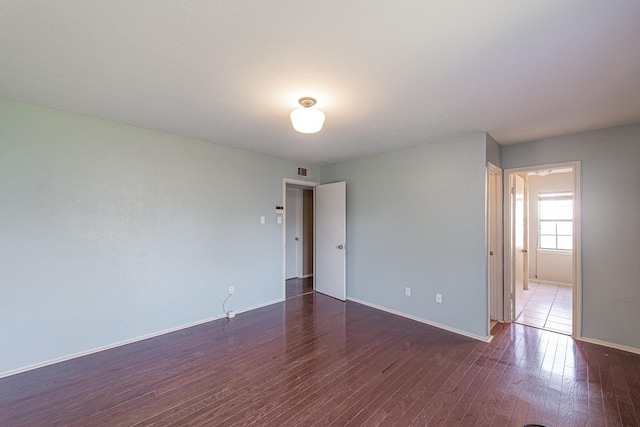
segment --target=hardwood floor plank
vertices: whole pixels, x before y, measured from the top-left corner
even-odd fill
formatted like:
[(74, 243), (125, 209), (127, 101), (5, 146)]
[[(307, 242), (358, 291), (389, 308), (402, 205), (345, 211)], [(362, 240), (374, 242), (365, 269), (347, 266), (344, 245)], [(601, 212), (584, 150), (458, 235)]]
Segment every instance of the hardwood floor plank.
[[(342, 384), (354, 384), (358, 378), (366, 377), (366, 372), (370, 363), (381, 355), (385, 347), (378, 342), (370, 342), (363, 345), (361, 353), (351, 352), (351, 356), (343, 368), (314, 382), (310, 382), (308, 392), (302, 391), (283, 405), (283, 411), (272, 411), (260, 420), (261, 424), (276, 426), (287, 424), (297, 424), (306, 419), (311, 422), (314, 413), (322, 412), (320, 408), (329, 401), (328, 396), (335, 396), (346, 388)], [(302, 406), (306, 408), (305, 412), (298, 410)]]
[[(340, 424), (339, 419), (345, 424), (362, 409), (368, 398), (375, 396), (376, 388), (381, 387), (383, 383), (401, 369), (410, 365), (411, 361), (402, 350), (402, 346), (395, 346), (396, 348), (384, 353), (384, 357), (374, 360), (367, 368), (367, 372), (354, 383), (345, 384), (341, 388), (343, 392), (338, 396), (333, 397), (327, 404), (325, 408), (321, 409), (322, 413), (313, 414), (316, 419), (314, 425), (326, 425), (334, 423)], [(398, 331), (395, 335), (402, 339), (406, 338), (406, 332)], [(409, 330), (420, 327), (415, 321), (413, 324), (407, 325)]]
[(474, 399), (469, 406), (461, 420), (463, 425), (491, 425), (494, 419), (501, 401), (504, 394), (509, 363), (513, 356), (516, 346), (511, 336), (504, 334), (498, 344), (499, 348), (495, 355), (500, 357), (496, 361), (491, 372), (486, 375), (484, 383), (480, 385), (481, 389), (491, 390), (486, 393), (477, 393)]
[(223, 319), (51, 366), (0, 379), (0, 426), (191, 426), (210, 425), (231, 426), (358, 425), (377, 426), (472, 425), (518, 426), (537, 421), (547, 425), (578, 426), (637, 425), (640, 405), (640, 356), (573, 340), (568, 336), (515, 324), (498, 324), (493, 328), (494, 342), (487, 344), (348, 301), (344, 302), (313, 293), (291, 297), (285, 302), (238, 315), (234, 320)]
[[(218, 421), (232, 424), (237, 422), (248, 423), (260, 421), (265, 423), (266, 415), (279, 409), (286, 403), (300, 395), (310, 391), (313, 386), (326, 379), (333, 378), (337, 371), (342, 375), (344, 366), (353, 359), (363, 357), (365, 352), (371, 350), (372, 344), (363, 341), (353, 343), (359, 346), (358, 350), (348, 356), (344, 355), (330, 355), (326, 351), (313, 353), (312, 357), (305, 360), (298, 370), (289, 372), (287, 377), (282, 381), (260, 391), (250, 391), (241, 408), (234, 411), (233, 407), (227, 408), (226, 416), (208, 418), (214, 422)], [(274, 383), (274, 379), (270, 379), (269, 383)]]
[[(520, 390), (524, 382), (524, 370), (526, 361), (525, 356), (527, 347), (536, 347), (538, 342), (535, 336), (531, 339), (527, 339), (524, 333), (512, 334), (512, 351), (508, 358), (504, 373), (497, 384), (497, 388), (496, 392), (500, 393), (502, 397), (495, 411), (491, 425), (498, 426), (508, 425), (517, 402), (517, 398)], [(514, 325), (517, 331), (524, 327), (518, 325)]]
[[(341, 384), (348, 384), (352, 387), (355, 381), (359, 378), (367, 378), (365, 370), (369, 368), (370, 361), (376, 358), (383, 358), (387, 360), (388, 356), (383, 356), (381, 352), (386, 352), (397, 345), (402, 343), (403, 337), (397, 336), (395, 342), (376, 340), (376, 346), (374, 350), (369, 352), (364, 358), (355, 360), (353, 365), (341, 375), (331, 378), (332, 383), (324, 385), (324, 387), (317, 388), (315, 392), (304, 396), (303, 400), (296, 402), (297, 405), (307, 403), (312, 413), (302, 414), (295, 407), (291, 407), (288, 412), (283, 413), (274, 421), (274, 425), (279, 425), (279, 423), (286, 419), (290, 422), (299, 422), (305, 419), (314, 419), (313, 413), (325, 413), (321, 407), (330, 404), (330, 400), (326, 398), (331, 395), (332, 399), (339, 399), (335, 392), (342, 389), (346, 394), (347, 388)], [(286, 418), (293, 416), (292, 411), (295, 415), (290, 419)], [(349, 338), (349, 342), (352, 342), (353, 338)], [(331, 389), (335, 393), (328, 393)]]
[(471, 369), (461, 382), (463, 384), (465, 383), (469, 385), (464, 391), (447, 417), (445, 421), (440, 423), (442, 425), (452, 424), (467, 425), (473, 425), (478, 419), (479, 414), (474, 412), (472, 408), (473, 403), (489, 377), (494, 374), (494, 369), (498, 361), (502, 356), (506, 348), (498, 343), (494, 346), (488, 346), (487, 348), (473, 364), (479, 368), (475, 374), (471, 376)]
[(285, 284), (286, 294), (287, 299), (300, 296), (308, 293), (313, 292), (313, 277), (307, 277), (301, 278), (288, 279)]
[[(526, 418), (526, 423), (535, 423), (542, 424), (544, 413), (546, 398), (550, 391), (549, 386), (551, 379), (553, 367), (557, 352), (559, 335), (555, 334), (547, 334), (548, 343), (543, 355), (541, 355), (542, 361), (539, 372), (536, 377), (531, 377), (530, 380), (535, 385), (529, 401), (528, 410)], [(555, 416), (553, 422), (555, 425)]]
[(378, 421), (370, 420), (371, 416), (398, 391), (405, 391), (407, 387), (407, 383), (424, 367), (425, 357), (428, 350), (425, 346), (419, 345), (411, 349), (405, 357), (411, 361), (407, 360), (407, 368), (402, 370), (402, 366), (395, 363), (384, 370), (384, 374), (391, 373), (390, 377), (377, 387), (369, 396), (365, 397), (364, 404), (358, 406), (358, 410), (357, 414), (349, 419), (348, 418), (338, 419), (337, 424), (349, 426), (368, 425), (374, 425), (379, 423), (384, 418), (382, 415)]
[(634, 371), (627, 372), (627, 365), (621, 356), (619, 351), (610, 351), (609, 356), (612, 360), (609, 361), (611, 368), (613, 379), (613, 384), (615, 396), (618, 403), (618, 410), (620, 414), (622, 425), (640, 425), (634, 406), (632, 397), (630, 392), (629, 381), (634, 378)]
[[(391, 413), (382, 423), (386, 425), (396, 425), (401, 426), (408, 425), (420, 418), (425, 418), (427, 413), (430, 417), (439, 405), (437, 398), (440, 395), (432, 389), (438, 389), (432, 384), (440, 377), (442, 373), (452, 371), (458, 363), (463, 363), (474, 343), (464, 341), (457, 344), (453, 343), (440, 343), (435, 347), (441, 350), (434, 358), (434, 362), (431, 370), (425, 376), (421, 378), (416, 387), (412, 392), (407, 395), (407, 409), (402, 413)], [(445, 353), (449, 357), (442, 357)], [(393, 414), (395, 418), (390, 418)]]
[(459, 389), (461, 381), (471, 368), (473, 373), (478, 369), (473, 364), (482, 352), (483, 349), (476, 345), (474, 345), (466, 358), (459, 363), (453, 363), (443, 370), (429, 386), (430, 389), (437, 392), (437, 398), (429, 401), (429, 406), (425, 406), (412, 423), (410, 425), (424, 425), (424, 423), (434, 424), (443, 422), (461, 395), (463, 391)]
[(378, 407), (370, 417), (368, 423), (371, 425), (394, 425), (409, 409), (414, 404), (423, 389), (428, 387), (430, 379), (435, 377), (441, 366), (438, 362), (442, 360), (439, 347), (434, 346), (430, 346), (422, 352), (422, 362), (418, 370), (400, 387), (382, 404)]
[[(537, 353), (546, 347), (547, 342), (543, 339), (543, 335), (540, 330), (529, 328), (522, 329), (523, 335), (523, 347), (521, 348), (520, 359), (517, 366), (498, 413), (497, 419), (494, 424), (502, 422), (507, 423), (519, 423), (524, 424), (528, 410), (529, 400), (528, 394), (533, 386), (533, 382), (531, 379), (537, 375)], [(519, 329), (524, 328), (518, 325)]]

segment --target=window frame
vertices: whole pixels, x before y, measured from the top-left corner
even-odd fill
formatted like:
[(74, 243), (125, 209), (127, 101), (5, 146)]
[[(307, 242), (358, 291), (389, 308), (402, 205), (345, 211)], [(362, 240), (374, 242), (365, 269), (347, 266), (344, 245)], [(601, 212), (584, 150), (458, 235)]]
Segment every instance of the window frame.
[[(574, 221), (575, 211), (573, 191), (554, 191), (552, 192), (542, 192), (538, 193), (538, 239), (537, 250), (540, 252), (549, 252), (569, 254), (573, 253)], [(542, 202), (546, 202), (555, 201), (556, 203), (565, 200), (571, 200), (571, 219), (559, 219), (557, 213), (554, 218), (547, 217), (543, 218), (541, 214), (542, 210), (541, 208)], [(567, 249), (558, 247), (558, 237), (571, 237), (571, 248)], [(571, 234), (558, 234), (558, 223), (570, 224)], [(543, 223), (553, 223), (555, 227), (555, 234), (543, 233), (542, 226)], [(542, 247), (543, 237), (555, 237), (555, 247)], [(554, 206), (557, 210), (558, 205)]]

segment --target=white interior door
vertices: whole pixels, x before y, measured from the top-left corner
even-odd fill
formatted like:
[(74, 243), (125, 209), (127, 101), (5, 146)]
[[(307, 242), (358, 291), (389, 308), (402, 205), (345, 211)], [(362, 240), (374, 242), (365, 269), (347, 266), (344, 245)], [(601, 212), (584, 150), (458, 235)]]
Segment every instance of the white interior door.
[(286, 270), (285, 279), (288, 279), (300, 277), (300, 271), (299, 266), (301, 262), (301, 258), (300, 254), (302, 246), (300, 240), (300, 211), (299, 206), (301, 190), (288, 188), (286, 190), (286, 236), (285, 240), (286, 250)]
[(502, 181), (501, 169), (491, 166), (489, 169), (489, 189), (488, 194), (489, 198), (488, 202), (489, 212), (489, 274), (490, 304), (490, 320), (504, 320), (503, 309), (503, 287), (501, 270), (502, 262), (502, 199), (501, 197)]
[(525, 252), (525, 218), (524, 179), (518, 175), (514, 175), (513, 192), (513, 211), (512, 237), (514, 252), (514, 306), (513, 321), (521, 314), (524, 303), (523, 298), (525, 262), (524, 260)]
[(315, 186), (315, 260), (314, 279), (316, 291), (343, 301), (346, 299), (346, 182), (338, 182)]

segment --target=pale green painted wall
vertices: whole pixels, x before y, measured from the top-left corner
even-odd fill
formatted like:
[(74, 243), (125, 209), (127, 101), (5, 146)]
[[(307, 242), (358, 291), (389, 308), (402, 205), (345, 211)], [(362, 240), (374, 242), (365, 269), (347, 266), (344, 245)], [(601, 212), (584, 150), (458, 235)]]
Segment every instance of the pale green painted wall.
[[(228, 284), (234, 283), (236, 291), (226, 308), (240, 310), (282, 299), (282, 229), (275, 222), (274, 205), (282, 205), (282, 177), (295, 178), (295, 162), (21, 103), (0, 99), (0, 320), (1, 372), (18, 368), (221, 315)], [(485, 206), (486, 160), (508, 168), (581, 159), (583, 183), (583, 220), (584, 336), (640, 348), (636, 324), (640, 324), (639, 263), (640, 124), (502, 147), (484, 133), (313, 169), (315, 182), (347, 181), (347, 296), (480, 336), (487, 336)], [(434, 303), (435, 291), (444, 294), (443, 305)], [(412, 287), (412, 297), (404, 297), (404, 286)], [(267, 225), (258, 225), (261, 214), (267, 217)]]
[(582, 316), (583, 336), (640, 349), (640, 133), (640, 124), (630, 125), (546, 139), (502, 147), (502, 160), (504, 169), (581, 160), (582, 269), (583, 309)]
[[(482, 337), (488, 336), (487, 286), (486, 282), (485, 193), (487, 140), (485, 132), (469, 136), (322, 167), (323, 181), (347, 181), (347, 296)], [(435, 304), (435, 292), (443, 293), (443, 304)], [(411, 287), (411, 297), (405, 296), (405, 287)]]
[[(234, 284), (236, 291), (226, 308), (240, 310), (282, 299), (282, 227), (276, 224), (274, 207), (282, 204), (282, 177), (295, 178), (295, 163), (289, 161), (194, 140), (16, 102), (0, 99), (0, 343), (0, 373), (220, 315), (229, 284)], [(266, 216), (267, 225), (259, 225), (260, 215)]]

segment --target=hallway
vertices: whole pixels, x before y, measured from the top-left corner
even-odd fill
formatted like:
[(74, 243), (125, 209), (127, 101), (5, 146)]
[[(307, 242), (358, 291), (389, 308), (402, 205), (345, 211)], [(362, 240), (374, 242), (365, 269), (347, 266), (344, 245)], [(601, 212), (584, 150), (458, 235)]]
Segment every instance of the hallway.
[(524, 304), (522, 312), (517, 318), (516, 322), (526, 325), (566, 334), (572, 335), (572, 288), (569, 286), (540, 282), (530, 281), (528, 290), (523, 291)]
[(313, 292), (313, 276), (309, 277), (303, 278), (295, 278), (286, 280), (286, 298), (289, 299), (289, 298), (304, 295), (308, 293)]

